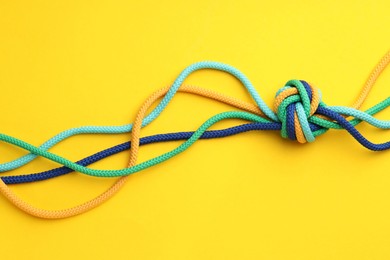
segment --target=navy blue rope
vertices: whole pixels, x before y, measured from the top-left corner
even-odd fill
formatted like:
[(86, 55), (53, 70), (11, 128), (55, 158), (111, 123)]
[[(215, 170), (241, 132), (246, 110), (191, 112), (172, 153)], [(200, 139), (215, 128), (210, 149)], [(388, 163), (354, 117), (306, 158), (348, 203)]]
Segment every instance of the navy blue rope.
[(381, 151), (386, 150), (390, 148), (390, 142), (388, 142), (377, 144), (371, 142), (366, 139), (355, 127), (342, 116), (339, 114), (325, 107), (321, 106), (317, 108), (316, 114), (320, 114), (328, 117), (334, 120), (338, 123), (344, 128), (362, 145), (368, 149), (372, 150), (373, 151)]
[[(199, 139), (205, 139), (220, 138), (230, 136), (241, 133), (256, 130), (281, 130), (281, 123), (249, 123), (241, 125), (221, 130), (210, 130), (205, 132)], [(34, 173), (25, 175), (9, 176), (4, 176), (0, 178), (7, 184), (15, 184), (32, 182), (45, 180), (67, 174), (74, 171), (71, 169), (63, 166), (61, 167), (39, 173)], [(87, 166), (93, 163), (110, 156), (129, 149), (131, 145), (130, 142), (126, 142), (119, 145), (106, 149), (76, 162), (78, 165)], [(159, 142), (164, 142), (182, 140), (186, 140), (190, 138), (194, 132), (179, 132), (175, 133), (159, 134), (142, 138), (140, 140), (140, 145), (144, 145)]]
[[(360, 144), (369, 149), (375, 151), (380, 151), (390, 149), (390, 142), (375, 144), (369, 141), (349, 122), (341, 115), (325, 107), (319, 106), (315, 114), (323, 115), (337, 122), (351, 134)], [(210, 130), (205, 132), (199, 139), (205, 139), (220, 138), (230, 136), (241, 133), (256, 130), (281, 130), (281, 123), (249, 123), (221, 130)], [(34, 173), (25, 175), (9, 176), (4, 176), (0, 178), (7, 184), (15, 184), (32, 182), (45, 180), (67, 174), (74, 171), (72, 169), (65, 167), (61, 167), (39, 173)], [(126, 142), (119, 145), (106, 149), (76, 162), (79, 165), (86, 166), (110, 156), (129, 149), (131, 145), (130, 142)], [(140, 145), (144, 145), (159, 142), (164, 142), (182, 140), (186, 140), (190, 138), (194, 132), (190, 131), (191, 132), (179, 132), (175, 133), (159, 134), (142, 138), (140, 140)], [(317, 125), (310, 124), (311, 130), (316, 130), (322, 128)]]
[(305, 81), (304, 80), (300, 80), (300, 81), (303, 85), (305, 88), (310, 100), (311, 103), (312, 101), (312, 97), (313, 97), (311, 88), (309, 84)]
[(287, 106), (287, 115), (286, 113), (287, 118), (286, 122), (287, 126), (287, 134), (289, 139), (292, 140), (297, 140), (296, 138), (296, 134), (294, 124), (294, 112), (296, 109), (296, 104), (294, 103), (292, 103)]

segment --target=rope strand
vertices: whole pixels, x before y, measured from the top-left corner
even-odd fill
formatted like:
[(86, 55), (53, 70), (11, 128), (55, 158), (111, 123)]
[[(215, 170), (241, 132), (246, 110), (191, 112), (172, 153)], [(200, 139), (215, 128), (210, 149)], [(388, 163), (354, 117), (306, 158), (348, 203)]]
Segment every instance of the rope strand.
[[(38, 208), (26, 202), (20, 198), (1, 180), (0, 183), (0, 193), (15, 206), (26, 213), (36, 217), (48, 219), (60, 219), (75, 216), (86, 212), (102, 204), (117, 193), (126, 183), (128, 176), (124, 176), (119, 179), (110, 187), (100, 195), (86, 202), (70, 208), (61, 210), (47, 210)], [(242, 109), (260, 114), (261, 114), (260, 110), (255, 106), (230, 97), (207, 90), (191, 86), (183, 86), (179, 91), (196, 94), (205, 97)], [(152, 96), (156, 100), (167, 92), (167, 88), (155, 92)], [(134, 124), (134, 128), (142, 128), (142, 123), (138, 122)], [(146, 103), (141, 107), (140, 112), (147, 110)]]
[[(281, 130), (281, 123), (249, 123), (221, 130), (210, 130), (205, 132), (200, 138), (201, 139), (219, 138), (233, 135), (249, 131), (258, 130)], [(40, 181), (56, 177), (73, 172), (73, 170), (64, 166), (39, 173), (23, 175), (4, 176), (0, 178), (7, 184), (14, 184)], [(367, 115), (373, 115), (381, 111), (390, 105), (390, 97), (377, 105), (365, 111), (364, 113), (358, 110), (353, 110), (354, 112), (347, 115), (355, 117), (355, 119), (349, 121), (354, 127), (362, 121), (357, 118), (362, 118), (368, 123), (378, 128), (387, 129), (390, 127), (389, 123), (381, 122), (372, 117), (368, 117)], [(130, 142), (126, 142), (119, 145), (114, 146), (87, 157), (75, 163), (86, 166), (120, 152), (130, 149)], [(179, 132), (177, 133), (159, 134), (142, 138), (140, 140), (140, 145), (144, 145), (152, 143), (182, 140), (188, 140), (194, 132)], [(325, 128), (334, 129), (344, 129), (336, 122), (332, 122), (319, 117), (317, 118), (312, 118), (310, 121)], [(340, 113), (343, 107), (331, 107), (331, 110)]]
[[(0, 134), (0, 139), (29, 150), (36, 155), (40, 155), (83, 173), (107, 177), (126, 175), (151, 166), (166, 160), (185, 150), (204, 134), (209, 127), (218, 121), (231, 118), (239, 118), (264, 124), (276, 123), (281, 127), (283, 136), (300, 141), (310, 141), (312, 136), (318, 136), (328, 129), (320, 124), (325, 122), (346, 130), (363, 145), (369, 149), (376, 150), (390, 149), (390, 142), (377, 145), (370, 142), (361, 135), (354, 127), (353, 123), (346, 120), (342, 115), (352, 115), (356, 117), (353, 121), (357, 123), (366, 120), (385, 128), (390, 126), (389, 121), (381, 121), (373, 118), (368, 114), (346, 107), (328, 107), (317, 98), (316, 90), (309, 84), (303, 81), (289, 81), (280, 93), (287, 91), (289, 87), (297, 90), (282, 98), (277, 106), (276, 113), (269, 109), (255, 90), (247, 78), (241, 72), (230, 66), (222, 63), (202, 62), (193, 65), (184, 70), (176, 80), (171, 88), (156, 93), (149, 98), (140, 109), (134, 122), (131, 139), (132, 147), (130, 151), (129, 168), (113, 171), (106, 171), (89, 169), (46, 151), (49, 147), (36, 147), (12, 137)], [(187, 76), (194, 71), (207, 68), (215, 69), (227, 72), (235, 76), (247, 87), (248, 91), (257, 104), (256, 111), (244, 112), (226, 112), (215, 116), (206, 121), (198, 130), (191, 134), (190, 138), (174, 150), (140, 164), (136, 164), (139, 150), (141, 128), (155, 119), (165, 108), (177, 91)], [(27, 203), (15, 195), (4, 182), (0, 180), (0, 192), (17, 207), (31, 215), (43, 218), (64, 218), (83, 213), (103, 203), (115, 194), (126, 182), (128, 176), (123, 176), (116, 183), (103, 193), (94, 199), (70, 209), (51, 211), (37, 208)], [(389, 63), (389, 51), (372, 73), (355, 103), (356, 107), (360, 107), (366, 98), (380, 74)], [(164, 95), (164, 98), (158, 105), (145, 119), (150, 118), (150, 122), (143, 119), (148, 109), (156, 100)], [(384, 100), (370, 111), (380, 110), (388, 106), (388, 100)], [(69, 136), (65, 134), (52, 142), (55, 143)], [(328, 117), (333, 121), (329, 121), (315, 115), (317, 114)], [(211, 93), (210, 98), (216, 98)], [(228, 101), (235, 101), (231, 97)], [(260, 117), (265, 115), (268, 119)], [(227, 103), (225, 99), (220, 101)], [(333, 109), (338, 110), (336, 113)]]

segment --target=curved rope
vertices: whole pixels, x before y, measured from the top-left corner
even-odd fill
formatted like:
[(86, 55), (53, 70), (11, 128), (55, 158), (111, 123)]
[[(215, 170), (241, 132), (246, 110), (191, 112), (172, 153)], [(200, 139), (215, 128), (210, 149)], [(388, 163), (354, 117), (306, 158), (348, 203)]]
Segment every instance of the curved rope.
[[(127, 180), (128, 176), (126, 176), (119, 179), (110, 187), (100, 195), (86, 202), (70, 208), (61, 210), (47, 210), (38, 208), (26, 202), (20, 198), (0, 179), (0, 193), (14, 205), (21, 210), (33, 216), (48, 219), (60, 219), (70, 217), (84, 213), (102, 204), (113, 196), (123, 187)], [(191, 86), (183, 86), (179, 91), (191, 93), (217, 100), (223, 103), (242, 109), (259, 114), (261, 114), (257, 107), (233, 98), (231, 98), (221, 94), (213, 95), (214, 92)], [(149, 104), (153, 99), (157, 100), (167, 92), (169, 88), (164, 88), (154, 93), (149, 99)], [(138, 121), (134, 123), (134, 128), (141, 128), (143, 123)], [(148, 105), (145, 101), (140, 110), (146, 110)]]
[[(229, 65), (218, 62), (203, 61), (191, 65), (182, 71), (160, 102), (144, 120), (142, 126), (146, 126), (156, 119), (166, 107), (174, 96), (188, 75), (198, 70), (207, 69), (212, 69), (229, 73), (235, 77), (240, 81), (257, 104), (262, 112), (263, 113), (270, 118), (277, 121), (276, 115), (272, 111), (265, 103), (245, 75), (237, 69)], [(40, 146), (41, 149), (47, 150), (62, 141), (72, 136), (82, 134), (117, 134), (130, 132), (134, 128), (132, 124), (121, 126), (85, 126), (66, 130), (49, 139)], [(9, 162), (0, 164), (0, 172), (12, 170), (20, 167), (26, 164), (36, 158), (36, 155), (32, 154), (28, 154), (19, 158)]]
[[(121, 177), (111, 188), (94, 200), (83, 204), (79, 206), (78, 211), (76, 207), (71, 209), (74, 211), (64, 210), (54, 211), (40, 210), (28, 204), (20, 199), (6, 186), (4, 182), (0, 181), (0, 191), (18, 207), (33, 215), (48, 218), (61, 218), (78, 214), (97, 206), (99, 202), (103, 202), (111, 196), (124, 184), (126, 177)], [(221, 120), (228, 118), (240, 118), (257, 122), (270, 122), (270, 121), (250, 113), (242, 112), (226, 112), (213, 117), (205, 122), (190, 138), (180, 146), (172, 151), (164, 155), (157, 157), (161, 160), (165, 160), (170, 156), (178, 153), (184, 150), (195, 141), (213, 124)], [(368, 148), (374, 150), (389, 149), (390, 143), (385, 143), (378, 146), (369, 142), (354, 128), (352, 124), (347, 121), (339, 114), (320, 104), (316, 109), (316, 113), (326, 116), (336, 121), (340, 125), (347, 130), (361, 143)], [(48, 152), (37, 147), (32, 146), (20, 140), (8, 136), (2, 135), (4, 139), (22, 147), (31, 149), (31, 151), (39, 155), (43, 155), (46, 157), (62, 163), (64, 161), (66, 166), (74, 165), (77, 170), (84, 168), (79, 165), (75, 165), (65, 159)], [(116, 171), (116, 175), (127, 171), (132, 172), (128, 169), (134, 169), (141, 164), (135, 166), (138, 151), (139, 141), (138, 137), (133, 133), (132, 138), (132, 145), (135, 147), (133, 155), (133, 148), (131, 149), (130, 164), (130, 168), (123, 170)], [(302, 92), (300, 96), (302, 103), (302, 110), (308, 121), (315, 117), (307, 113), (307, 99), (303, 98)], [(297, 107), (297, 103), (289, 103), (286, 107), (287, 111), (289, 106), (293, 107), (293, 113), (299, 113)], [(272, 114), (266, 109), (262, 108), (265, 114), (274, 121), (278, 121), (280, 117), (276, 119), (272, 117)], [(313, 102), (313, 90), (306, 90), (306, 94), (308, 95), (310, 102)], [(252, 95), (261, 109), (261, 105), (265, 105), (264, 102), (259, 104), (260, 96), (257, 97)], [(138, 135), (142, 124), (142, 117), (140, 117), (138, 132)], [(310, 129), (314, 133), (322, 128)], [(297, 122), (294, 118), (294, 123), (287, 122), (290, 126)], [(174, 82), (186, 79), (180, 77)], [(349, 113), (351, 113), (348, 108), (343, 108)], [(291, 126), (289, 131), (296, 131)], [(138, 115), (135, 122), (139, 121)], [(287, 115), (288, 118), (290, 113), (288, 110)], [(113, 173), (111, 170), (107, 173)], [(365, 120), (361, 118), (359, 120)], [(95, 201), (96, 205), (92, 201)], [(141, 109), (139, 114), (141, 114)]]
[[(210, 130), (205, 132), (200, 138), (201, 139), (221, 138), (249, 131), (258, 130), (281, 130), (281, 123), (249, 123), (220, 130)], [(55, 168), (44, 172), (21, 175), (4, 176), (0, 177), (6, 184), (16, 184), (40, 181), (61, 176), (73, 172), (73, 170), (64, 166), (63, 167)], [(365, 111), (365, 113), (358, 110), (351, 110), (354, 112), (345, 115), (357, 117), (349, 122), (354, 126), (355, 126), (362, 121), (357, 118), (362, 118), (368, 123), (379, 128), (385, 129), (389, 129), (389, 122), (383, 122), (381, 123), (373, 117), (368, 117), (366, 114), (373, 115), (381, 111), (390, 105), (390, 97), (377, 105)], [(121, 152), (130, 149), (131, 142), (126, 142), (101, 151), (76, 162), (77, 164), (86, 166), (110, 156)], [(140, 145), (145, 145), (153, 143), (183, 140), (189, 139), (194, 132), (176, 132), (178, 133), (159, 134), (151, 136), (140, 138)], [(344, 129), (337, 122), (333, 122), (317, 117), (313, 117), (310, 121), (325, 128), (334, 129)], [(332, 111), (340, 113), (343, 107), (330, 107)]]
[[(157, 118), (159, 114), (163, 111), (187, 76), (191, 73), (197, 70), (210, 68), (227, 72), (231, 74), (241, 81), (252, 97), (269, 118), (278, 121), (276, 116), (268, 107), (258, 94), (253, 86), (246, 76), (236, 69), (226, 64), (221, 63), (207, 62), (208, 61), (195, 64), (184, 70), (173, 84), (171, 90), (155, 109), (146, 117), (143, 126), (147, 125)], [(60, 142), (75, 135), (84, 134), (117, 134), (130, 132), (132, 128), (131, 124), (121, 126), (85, 126), (66, 130), (56, 135), (45, 142), (39, 147), (46, 150), (51, 148)], [(375, 67), (369, 76), (356, 100), (352, 106), (354, 108), (359, 109), (365, 100), (380, 75), (390, 62), (390, 50), (386, 54)], [(37, 157), (33, 154), (28, 154), (6, 163), (0, 163), (0, 172), (9, 171), (21, 167)]]

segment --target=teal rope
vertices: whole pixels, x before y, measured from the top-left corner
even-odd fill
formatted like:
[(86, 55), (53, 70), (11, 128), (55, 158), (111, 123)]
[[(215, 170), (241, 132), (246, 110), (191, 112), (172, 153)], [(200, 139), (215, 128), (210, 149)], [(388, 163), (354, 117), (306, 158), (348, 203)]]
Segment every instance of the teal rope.
[[(287, 107), (295, 102), (299, 121), (302, 126), (303, 133), (308, 141), (313, 141), (315, 137), (325, 133), (329, 128), (339, 129), (341, 128), (337, 123), (328, 121), (315, 116), (309, 116), (311, 99), (310, 92), (306, 89), (303, 81), (293, 80), (289, 81), (281, 91), (291, 87), (296, 87), (300, 95), (290, 96), (283, 101), (278, 108), (277, 115), (268, 107), (243, 73), (231, 66), (223, 63), (205, 61), (193, 64), (185, 69), (177, 78), (165, 96), (157, 106), (144, 120), (142, 124), (143, 127), (149, 124), (161, 114), (184, 81), (192, 72), (202, 69), (213, 69), (226, 72), (236, 77), (246, 88), (261, 110), (269, 119), (265, 122), (280, 122), (280, 117), (282, 120), (282, 136), (287, 138)], [(102, 171), (83, 168), (62, 157), (46, 151), (59, 142), (69, 137), (77, 134), (96, 133), (122, 133), (131, 131), (132, 124), (121, 126), (86, 126), (67, 130), (51, 138), (39, 147), (34, 146), (15, 138), (0, 133), (0, 140), (14, 144), (23, 148), (32, 153), (10, 162), (0, 164), (0, 171), (6, 171), (17, 168), (27, 163), (39, 155), (57, 162), (75, 170), (90, 175), (108, 177), (127, 175), (134, 172), (132, 170), (124, 171)], [(352, 125), (359, 124), (362, 120), (384, 129), (389, 129), (390, 122), (378, 120), (369, 115), (354, 109), (345, 107), (327, 107), (341, 114), (354, 116), (356, 118), (351, 121)], [(262, 118), (249, 113), (239, 112), (231, 112), (238, 118), (250, 120), (254, 122), (264, 122)], [(166, 154), (161, 157), (157, 157), (147, 162), (139, 169), (143, 169), (160, 162), (164, 161), (174, 155), (170, 154)], [(389, 98), (379, 104), (372, 112), (379, 111), (389, 106)], [(307, 122), (312, 122), (324, 128), (312, 132)], [(180, 148), (185, 150), (192, 144), (190, 139), (184, 144), (189, 145)], [(210, 119), (205, 124), (213, 122), (217, 116)], [(319, 106), (326, 106), (322, 101)], [(203, 125), (198, 131), (203, 131)], [(194, 137), (199, 133), (196, 131)]]
[[(296, 135), (295, 130), (296, 118), (299, 122), (299, 126), (298, 130), (301, 129), (306, 141), (313, 142), (316, 135), (314, 135), (310, 123), (322, 127), (324, 131), (331, 128), (336, 129), (344, 128), (337, 123), (324, 119), (317, 116), (315, 111), (319, 108), (325, 108), (339, 114), (356, 117), (350, 123), (355, 126), (362, 121), (365, 121), (374, 126), (384, 129), (388, 129), (390, 123), (376, 121), (373, 117), (369, 115), (371, 112), (376, 113), (386, 108), (390, 105), (390, 98), (388, 98), (369, 110), (370, 113), (360, 111), (349, 107), (337, 106), (328, 106), (320, 100), (322, 95), (319, 90), (312, 87), (306, 82), (301, 80), (291, 80), (286, 83), (286, 86), (282, 88), (277, 92), (276, 97), (277, 115), (282, 124), (281, 131), (282, 138), (289, 138), (296, 141)], [(294, 89), (294, 92), (289, 92), (290, 89)]]
[[(343, 115), (355, 117), (355, 118), (349, 122), (354, 126), (358, 125), (360, 122), (364, 121), (378, 128), (383, 129), (390, 129), (390, 121), (379, 120), (371, 116), (376, 114), (390, 106), (390, 98), (387, 98), (373, 107), (363, 112), (352, 108), (340, 106), (327, 106), (327, 108), (333, 111)], [(343, 129), (338, 123), (332, 122), (324, 119), (317, 116), (312, 116), (309, 120), (309, 122), (316, 124), (325, 128), (332, 129)]]
[(310, 128), (309, 123), (306, 116), (305, 110), (301, 103), (297, 103), (296, 106), (298, 118), (302, 127), (303, 132), (307, 141), (309, 142), (313, 142), (315, 139), (315, 137), (312, 132)]
[[(214, 124), (225, 119), (241, 119), (259, 123), (266, 123), (273, 122), (259, 116), (246, 112), (235, 112), (226, 112), (213, 116), (200, 126), (188, 140), (176, 148), (166, 153), (141, 163), (132, 167), (118, 170), (100, 170), (88, 168), (75, 163), (67, 159), (21, 140), (4, 134), (0, 134), (0, 140), (17, 146), (27, 150), (36, 155), (41, 156), (56, 162), (74, 170), (88, 175), (100, 177), (116, 177), (128, 175), (145, 169), (165, 161), (186, 150), (209, 128)], [(353, 109), (342, 107), (337, 108), (345, 113), (355, 113), (358, 120), (352, 121), (356, 124), (358, 124), (360, 120), (365, 120), (384, 129), (390, 129), (390, 121), (379, 120), (368, 114), (357, 113)], [(389, 106), (389, 99), (387, 99), (368, 111), (371, 113), (380, 111)], [(319, 130), (312, 133), (316, 137), (324, 132)], [(321, 123), (323, 119), (317, 118)], [(338, 128), (338, 124), (334, 126)], [(312, 116), (311, 119), (316, 117)]]
[[(192, 65), (183, 70), (174, 82), (168, 92), (157, 106), (150, 114), (146, 116), (142, 123), (142, 127), (147, 125), (157, 118), (166, 107), (174, 96), (181, 85), (188, 76), (195, 71), (203, 69), (212, 69), (229, 73), (238, 79), (244, 86), (256, 103), (266, 116), (276, 122), (279, 121), (274, 112), (267, 106), (250, 81), (244, 74), (237, 69), (229, 65), (220, 62), (205, 61), (199, 62)], [(75, 128), (71, 128), (56, 135), (45, 142), (40, 147), (41, 149), (48, 150), (60, 142), (72, 136), (82, 134), (118, 134), (130, 132), (132, 129), (132, 124), (129, 124), (121, 126), (86, 126)], [(28, 154), (12, 161), (0, 164), (0, 172), (9, 171), (20, 167), (26, 164), (36, 158), (36, 155), (32, 154)]]
[[(219, 138), (233, 135), (244, 132), (255, 130), (280, 130), (281, 126), (281, 123), (249, 123), (241, 125), (221, 130), (215, 130), (207, 131), (199, 138), (202, 139)], [(73, 170), (64, 166), (39, 173), (23, 175), (2, 176), (1, 179), (4, 183), (9, 184), (23, 183), (39, 181), (61, 176), (68, 173), (73, 172)], [(128, 149), (131, 147), (130, 141), (116, 146), (106, 149), (76, 162), (79, 165), (87, 166), (104, 158)], [(151, 143), (179, 140), (186, 140), (192, 136), (193, 132), (176, 132), (178, 133), (161, 134), (140, 138), (140, 145), (143, 145)], [(376, 113), (387, 106), (379, 106), (369, 109), (368, 113)], [(355, 119), (349, 122), (356, 121), (359, 119)]]
[(36, 155), (44, 157), (74, 170), (88, 175), (100, 177), (116, 177), (128, 175), (137, 172), (165, 161), (189, 148), (208, 128), (219, 121), (226, 119), (242, 119), (254, 122), (265, 123), (269, 123), (271, 121), (250, 113), (244, 112), (226, 112), (216, 115), (209, 119), (185, 142), (178, 147), (169, 152), (151, 159), (132, 167), (119, 170), (101, 170), (91, 169), (77, 164), (67, 159), (45, 150), (39, 147), (37, 147), (19, 139), (4, 134), (0, 134), (0, 140), (17, 146), (27, 150)]

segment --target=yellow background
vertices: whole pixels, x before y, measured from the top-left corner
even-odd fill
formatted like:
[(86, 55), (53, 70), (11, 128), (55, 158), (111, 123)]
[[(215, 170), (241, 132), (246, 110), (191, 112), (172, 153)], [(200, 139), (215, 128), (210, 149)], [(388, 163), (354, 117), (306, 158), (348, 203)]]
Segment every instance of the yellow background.
[[(207, 59), (228, 63), (242, 70), (252, 81), (267, 104), (272, 105), (274, 94), (290, 78), (304, 79), (314, 83), (322, 90), (324, 101), (331, 105), (350, 105), (373, 67), (388, 49), (390, 40), (389, 27), (389, 1), (238, 1), (17, 1), (4, 1), (0, 1), (0, 43), (1, 131), (37, 145), (62, 130), (81, 125), (123, 125), (132, 121), (139, 106), (152, 92), (171, 83), (182, 69), (194, 62)], [(184, 153), (165, 163), (133, 175), (123, 190), (113, 199), (87, 214), (63, 220), (51, 221), (34, 218), (16, 209), (5, 198), (0, 198), (1, 259), (390, 259), (390, 195), (389, 152), (375, 153), (365, 150), (344, 131), (331, 131), (311, 144), (301, 145), (282, 139), (276, 132), (252, 132), (220, 140), (200, 141)], [(114, 180), (93, 178), (74, 173), (49, 181), (12, 187), (15, 192), (35, 205), (47, 209), (59, 209), (72, 206), (94, 197), (110, 186)], [(233, 109), (198, 97), (179, 94), (160, 117), (143, 131), (142, 135), (195, 129), (211, 115)], [(74, 137), (53, 148), (53, 152), (75, 160), (129, 139), (129, 134), (108, 136), (99, 135)], [(249, 96), (233, 77), (215, 71), (201, 71), (194, 74), (185, 82), (214, 90), (249, 101)], [(369, 107), (389, 95), (390, 75), (388, 70), (381, 78), (364, 107)], [(118, 169), (127, 165), (128, 152), (94, 164), (93, 168)], [(141, 148), (140, 161), (174, 148), (178, 143), (148, 145)], [(43, 159), (37, 159), (32, 163), (11, 173), (29, 173), (51, 168), (58, 165)], [(390, 134), (362, 124), (358, 129), (375, 142), (390, 140)], [(1, 162), (13, 159), (26, 152), (6, 144), (0, 144)], [(230, 126), (242, 122), (237, 120), (218, 124), (215, 128)], [(382, 119), (390, 118), (390, 110), (377, 115)]]

